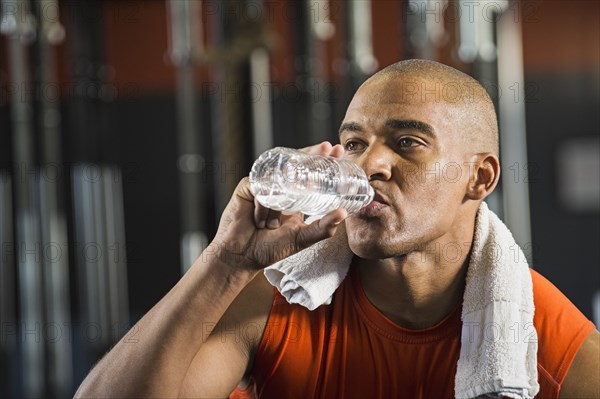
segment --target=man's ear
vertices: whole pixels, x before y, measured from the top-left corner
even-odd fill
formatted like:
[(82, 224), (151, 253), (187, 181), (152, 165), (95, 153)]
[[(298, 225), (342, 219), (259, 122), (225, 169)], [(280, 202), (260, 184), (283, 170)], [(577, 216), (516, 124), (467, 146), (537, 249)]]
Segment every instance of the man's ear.
[(491, 153), (482, 153), (474, 156), (471, 160), (471, 164), (469, 180), (467, 188), (466, 197), (472, 200), (481, 200), (488, 196), (495, 188), (499, 180), (500, 172), (500, 164), (497, 156)]

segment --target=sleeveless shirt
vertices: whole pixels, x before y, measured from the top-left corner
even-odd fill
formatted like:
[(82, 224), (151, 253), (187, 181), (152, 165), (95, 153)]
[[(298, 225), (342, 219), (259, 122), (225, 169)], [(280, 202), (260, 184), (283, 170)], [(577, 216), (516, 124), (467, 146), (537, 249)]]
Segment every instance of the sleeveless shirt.
[[(273, 304), (263, 336), (256, 354), (250, 383), (243, 389), (238, 388), (230, 394), (230, 399), (253, 398), (406, 398), (417, 399), (454, 397), (454, 381), (460, 350), (461, 324), (461, 302), (437, 325), (421, 330), (412, 330), (400, 327), (385, 316), (369, 301), (361, 286), (358, 270), (352, 267), (347, 277), (335, 293), (331, 304), (321, 306), (312, 312), (299, 305), (289, 303), (275, 290)], [(594, 326), (556, 287), (538, 273), (531, 269), (535, 306), (534, 325), (538, 335), (538, 378), (540, 385), (539, 398), (557, 398), (563, 380), (579, 348)], [(513, 332), (521, 339), (527, 339), (533, 329), (515, 328)]]

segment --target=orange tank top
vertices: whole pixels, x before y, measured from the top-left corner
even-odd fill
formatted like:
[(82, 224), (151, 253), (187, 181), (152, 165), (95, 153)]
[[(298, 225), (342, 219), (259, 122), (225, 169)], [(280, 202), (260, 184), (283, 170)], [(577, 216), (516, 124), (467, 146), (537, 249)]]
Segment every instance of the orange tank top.
[[(348, 277), (336, 292), (330, 305), (322, 306), (311, 312), (298, 305), (291, 305), (276, 291), (268, 322), (256, 355), (250, 384), (244, 389), (237, 389), (231, 394), (230, 399), (249, 398), (454, 398), (454, 381), (460, 349), (461, 323), (461, 303), (447, 317), (436, 325), (423, 330), (409, 330), (398, 326), (376, 309), (363, 292), (357, 270), (352, 268)], [(534, 324), (538, 334), (538, 377), (540, 384), (539, 398), (556, 398), (565, 375), (577, 351), (594, 326), (559, 290), (532, 269), (535, 307)]]

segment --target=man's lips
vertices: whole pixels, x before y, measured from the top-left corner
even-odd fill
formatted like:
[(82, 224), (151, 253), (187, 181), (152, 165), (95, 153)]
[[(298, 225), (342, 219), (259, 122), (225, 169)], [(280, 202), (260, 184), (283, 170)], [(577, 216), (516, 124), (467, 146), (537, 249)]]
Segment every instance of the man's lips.
[(370, 203), (359, 210), (358, 216), (368, 216), (373, 215), (383, 208), (389, 206), (387, 199), (381, 193), (376, 190), (373, 199)]
[(386, 205), (390, 205), (389, 204), (387, 200), (379, 191), (375, 190), (375, 195), (374, 193), (373, 201), (370, 203), (376, 202), (380, 204)]

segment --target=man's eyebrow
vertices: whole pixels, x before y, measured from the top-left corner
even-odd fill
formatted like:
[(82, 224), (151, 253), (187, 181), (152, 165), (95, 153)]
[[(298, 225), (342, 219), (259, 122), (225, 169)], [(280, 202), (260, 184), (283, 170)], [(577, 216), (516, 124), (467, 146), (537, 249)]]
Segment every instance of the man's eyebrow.
[(359, 132), (363, 131), (362, 127), (357, 123), (353, 122), (344, 122), (340, 127), (338, 133), (340, 135), (345, 131)]
[(430, 137), (435, 139), (435, 135), (433, 127), (427, 123), (415, 120), (406, 120), (390, 119), (386, 121), (385, 125), (390, 128), (399, 130), (404, 129), (417, 130)]
[[(434, 130), (432, 126), (424, 122), (412, 120), (388, 119), (385, 123), (386, 127), (393, 129), (400, 130), (404, 129), (417, 130), (432, 138), (435, 138)], [(339, 129), (340, 136), (344, 131), (359, 132), (363, 132), (363, 128), (357, 123), (353, 122), (346, 122), (341, 125)]]

